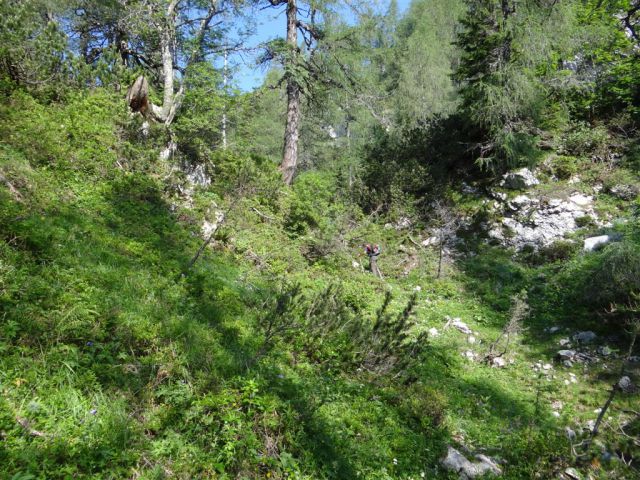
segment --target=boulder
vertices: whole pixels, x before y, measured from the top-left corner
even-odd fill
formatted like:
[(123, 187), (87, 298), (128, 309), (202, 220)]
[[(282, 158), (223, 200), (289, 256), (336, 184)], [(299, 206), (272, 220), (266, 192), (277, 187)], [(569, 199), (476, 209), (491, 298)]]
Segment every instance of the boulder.
[(540, 183), (534, 174), (527, 168), (523, 168), (515, 171), (506, 173), (503, 177), (501, 184), (503, 187), (516, 190), (529, 188)]
[(621, 184), (613, 186), (609, 189), (609, 193), (614, 196), (623, 200), (627, 200), (627, 201), (635, 199), (639, 195), (640, 190), (637, 186), (633, 185), (625, 185)]
[(458, 473), (460, 480), (465, 480), (478, 478), (486, 474), (491, 474), (497, 476), (502, 474), (502, 470), (493, 459), (481, 454), (475, 456), (475, 461), (468, 460), (464, 455), (454, 448), (449, 445), (446, 457), (441, 462), (442, 466), (447, 470)]
[(491, 360), (491, 365), (494, 367), (498, 368), (502, 368), (506, 366), (506, 361), (501, 357), (496, 357)]
[(455, 318), (451, 321), (451, 325), (457, 329), (461, 332), (468, 335), (472, 334), (472, 330), (465, 324), (467, 323), (462, 322), (460, 318)]
[(599, 236), (591, 237), (584, 239), (583, 251), (587, 252), (591, 252), (604, 245), (610, 242), (613, 238), (609, 235), (601, 235)]
[(590, 331), (583, 331), (577, 333), (572, 337), (574, 341), (578, 342), (579, 343), (589, 343), (593, 341), (597, 338), (597, 336), (594, 332)]
[(573, 360), (574, 356), (575, 356), (576, 352), (572, 350), (561, 350), (557, 352), (556, 356), (559, 360), (563, 361), (570, 360), (568, 361)]

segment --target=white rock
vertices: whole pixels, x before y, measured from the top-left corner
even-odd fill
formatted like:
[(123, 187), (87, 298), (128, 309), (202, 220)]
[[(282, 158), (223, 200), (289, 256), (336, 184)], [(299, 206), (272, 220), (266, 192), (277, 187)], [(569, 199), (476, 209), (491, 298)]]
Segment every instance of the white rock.
[(619, 388), (624, 391), (630, 390), (632, 384), (631, 380), (629, 376), (623, 376), (618, 382), (617, 384), (618, 388)]
[(497, 357), (492, 359), (492, 366), (498, 368), (502, 368), (506, 366), (506, 364), (505, 360), (501, 357)]
[(439, 333), (437, 329), (433, 327), (428, 330), (429, 337), (438, 337), (439, 335)]
[(446, 457), (440, 461), (443, 467), (447, 470), (457, 473), (460, 479), (474, 479), (489, 473), (497, 476), (502, 474), (502, 470), (494, 460), (484, 455), (476, 455), (474, 463), (467, 459), (464, 455), (454, 448), (449, 445)]
[(558, 418), (562, 415), (559, 412), (555, 411), (553, 411), (552, 414), (554, 417)]
[(552, 369), (552, 365), (550, 364), (545, 364), (541, 367), (545, 370), (549, 370)]
[(468, 343), (470, 344), (474, 344), (476, 343), (476, 339), (473, 335), (469, 335), (467, 338)]
[(472, 330), (465, 324), (467, 323), (462, 322), (460, 318), (454, 318), (450, 324), (461, 332), (468, 335), (472, 333)]
[(360, 263), (359, 263), (356, 261), (352, 261), (352, 267), (356, 269), (360, 269), (361, 267)]
[(583, 251), (589, 252), (593, 251), (599, 247), (608, 243), (612, 240), (612, 237), (608, 235), (601, 235), (599, 236), (591, 237), (584, 239)]
[(506, 173), (503, 177), (501, 184), (501, 186), (511, 189), (522, 189), (531, 187), (540, 184), (539, 180), (536, 177), (528, 168), (523, 168), (515, 171)]
[(569, 197), (569, 200), (575, 204), (581, 207), (590, 206), (593, 202), (593, 197), (591, 196), (586, 196), (577, 192)]

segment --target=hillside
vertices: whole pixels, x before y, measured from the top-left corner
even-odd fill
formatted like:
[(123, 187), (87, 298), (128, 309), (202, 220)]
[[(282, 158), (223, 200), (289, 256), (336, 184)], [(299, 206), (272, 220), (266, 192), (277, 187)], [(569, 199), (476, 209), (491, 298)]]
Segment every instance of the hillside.
[[(640, 82), (637, 2), (521, 2), (415, 0), (401, 16), (394, 1), (383, 13), (356, 1), (351, 24), (336, 20), (340, 4), (281, 2), (58, 2), (27, 1), (0, 4), (0, 320), (0, 479), (471, 479), (637, 479), (640, 457), (640, 202)], [(254, 14), (276, 6), (301, 36), (292, 48), (290, 36), (265, 43), (263, 62), (273, 62), (262, 87), (252, 92), (233, 91), (226, 40)], [(377, 256), (367, 258), (367, 246), (380, 248)]]

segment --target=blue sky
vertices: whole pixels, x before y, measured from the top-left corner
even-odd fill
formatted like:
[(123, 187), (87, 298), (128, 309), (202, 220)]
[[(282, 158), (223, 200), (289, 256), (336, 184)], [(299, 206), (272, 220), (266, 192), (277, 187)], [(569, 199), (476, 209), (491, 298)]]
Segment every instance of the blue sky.
[[(284, 6), (277, 8), (268, 8), (255, 11), (255, 34), (251, 35), (247, 42), (247, 46), (251, 49), (266, 41), (285, 35), (286, 25)], [(257, 51), (251, 51), (238, 55), (231, 55), (230, 60), (235, 67), (232, 84), (244, 91), (249, 91), (261, 85), (266, 73), (266, 69), (256, 65)], [(404, 13), (412, 0), (398, 0), (399, 13)], [(343, 6), (347, 21), (355, 19), (343, 1)], [(389, 2), (385, 0), (379, 2), (381, 10), (386, 10)], [(220, 65), (219, 60), (215, 64)]]

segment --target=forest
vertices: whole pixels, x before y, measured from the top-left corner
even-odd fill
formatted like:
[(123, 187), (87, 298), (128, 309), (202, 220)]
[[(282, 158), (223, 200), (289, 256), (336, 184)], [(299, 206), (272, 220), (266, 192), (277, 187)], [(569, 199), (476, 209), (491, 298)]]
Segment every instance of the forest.
[(640, 479), (640, 0), (0, 0), (0, 479), (208, 479), (391, 480), (499, 478), (581, 480)]

